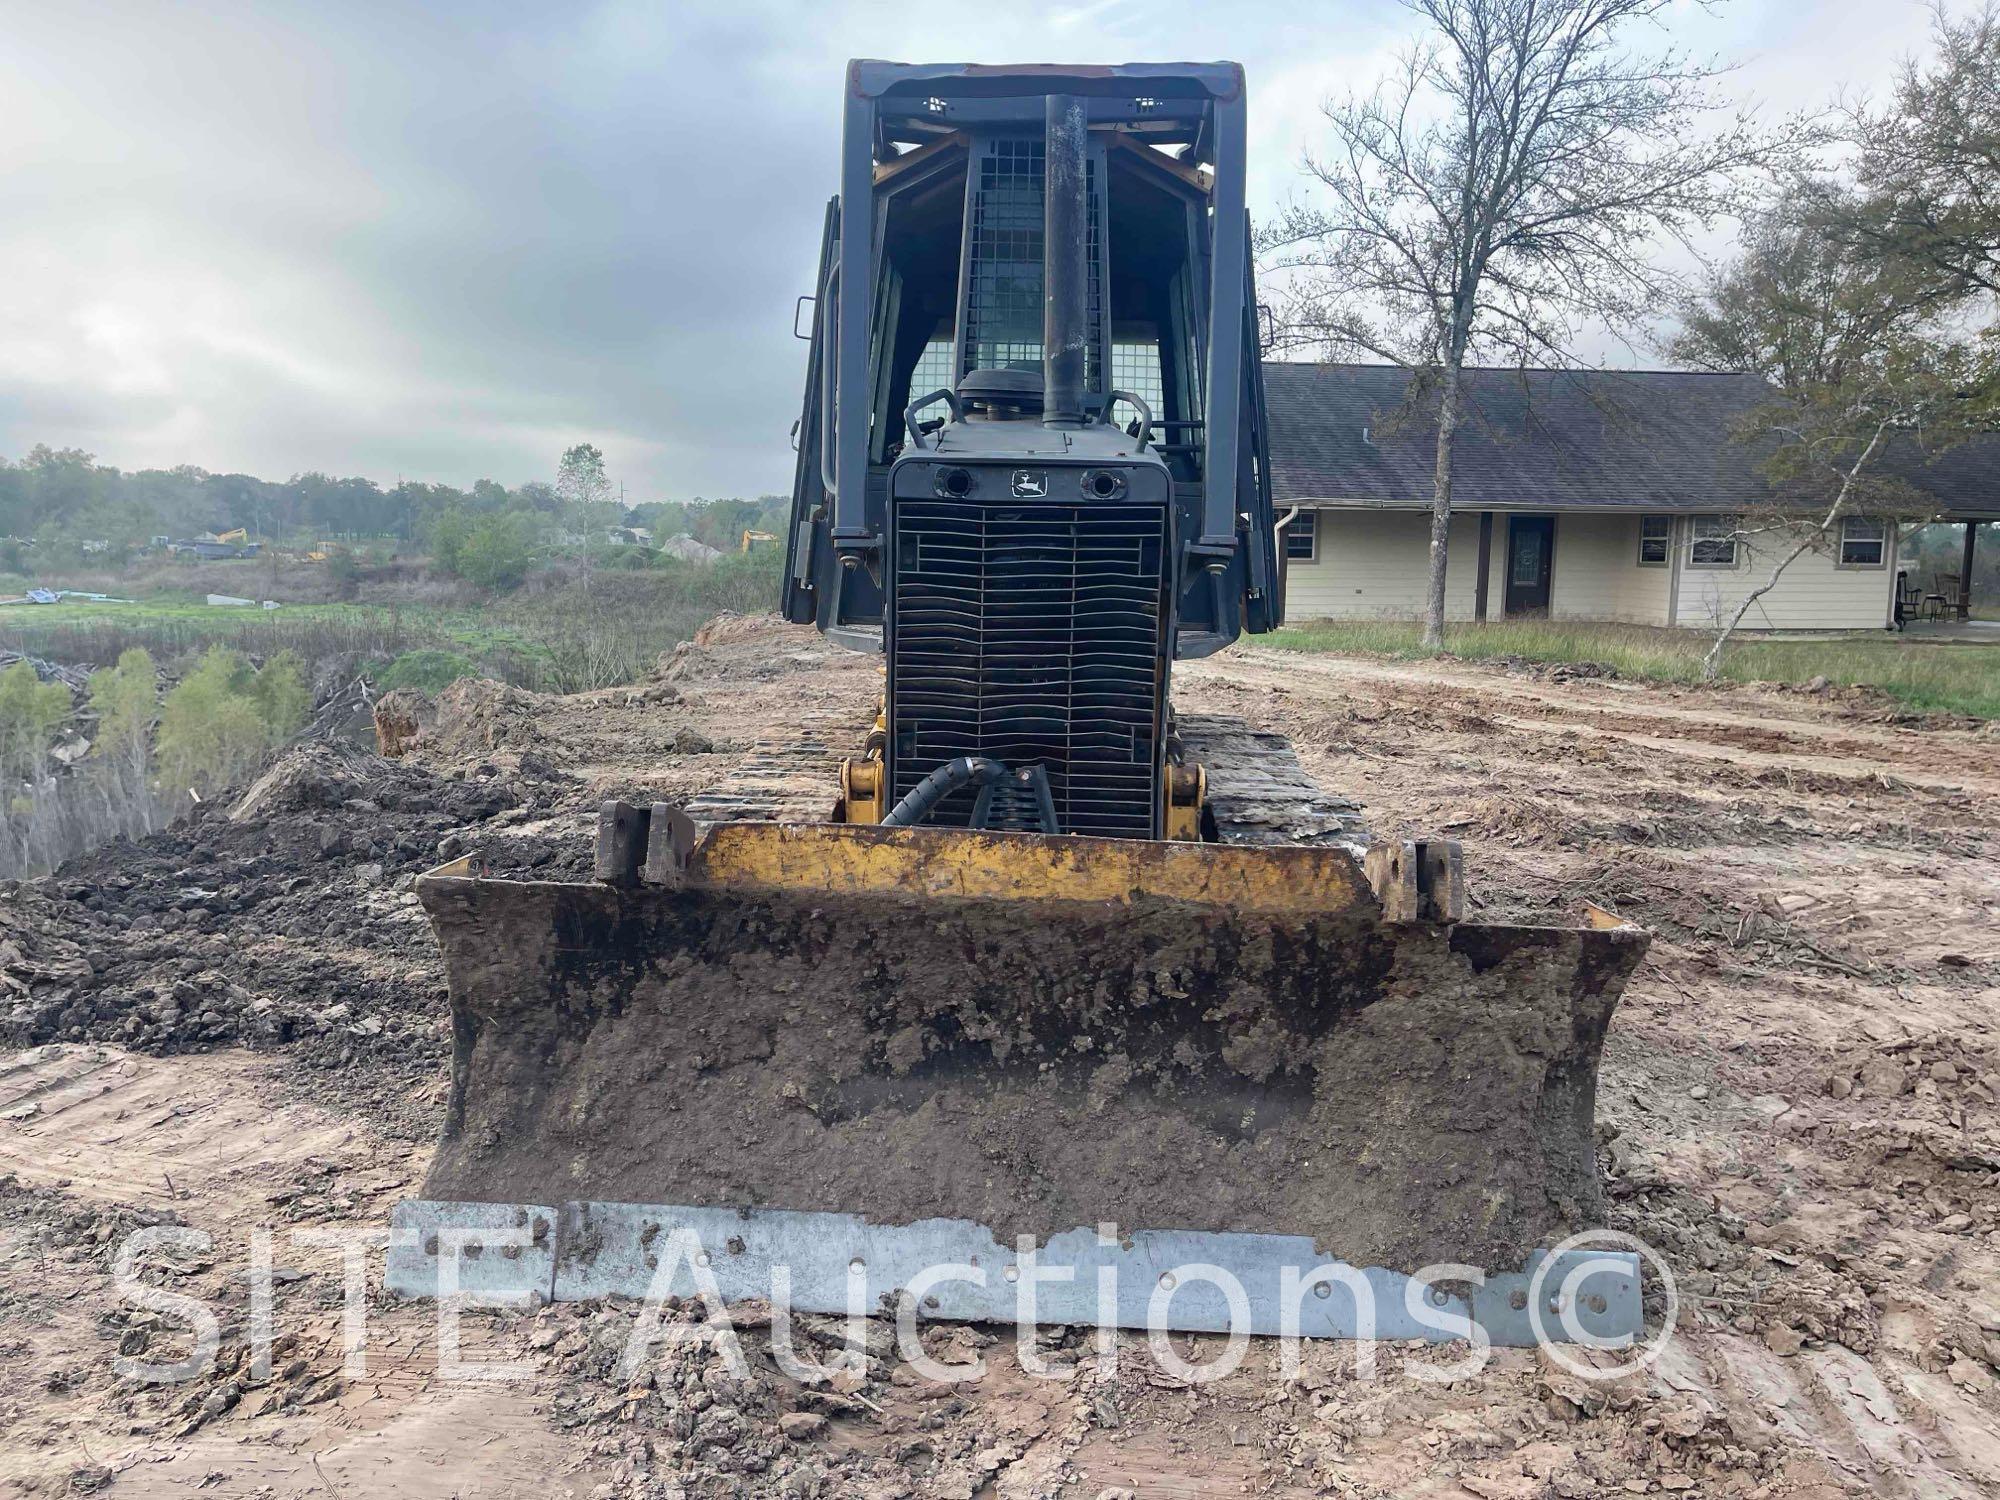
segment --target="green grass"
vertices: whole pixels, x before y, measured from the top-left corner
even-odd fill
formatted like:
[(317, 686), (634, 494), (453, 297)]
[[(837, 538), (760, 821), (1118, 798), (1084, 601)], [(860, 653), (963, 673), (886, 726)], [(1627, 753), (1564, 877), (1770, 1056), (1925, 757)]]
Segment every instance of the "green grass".
[(434, 695), (460, 679), (477, 675), (477, 669), (467, 658), (455, 652), (425, 648), (401, 653), (375, 676), (376, 685), (386, 692), (399, 689), (411, 689)]
[(387, 605), (339, 604), (287, 605), (277, 610), (216, 606), (164, 597), (119, 604), (97, 604), (67, 601), (56, 604), (0, 606), (0, 643), (29, 653), (69, 662), (106, 662), (130, 646), (141, 646), (162, 658), (174, 658), (219, 642), (258, 654), (289, 648), (310, 659), (341, 652), (393, 657), (409, 649), (462, 649), (481, 657), (533, 652), (533, 642), (481, 618), (479, 612)]
[[(1821, 675), (1834, 684), (1876, 687), (1915, 710), (2000, 719), (2000, 647), (1873, 634), (1809, 640), (1738, 639), (1726, 650), (1720, 673), (1728, 681), (1803, 684)], [(1449, 626), (1446, 633), (1446, 654), (1470, 660), (1517, 658), (1543, 663), (1594, 662), (1613, 668), (1621, 677), (1666, 682), (1698, 682), (1701, 660), (1712, 642), (1705, 633), (1626, 626), (1528, 621)], [(1262, 638), (1263, 645), (1287, 649), (1403, 659), (1425, 659), (1417, 623), (1389, 621), (1300, 623)]]
[(289, 649), (313, 666), (379, 670), (412, 652), (447, 653), (467, 661), (480, 673), (539, 690), (573, 692), (642, 678), (660, 657), (720, 610), (761, 611), (776, 607), (781, 559), (769, 554), (705, 565), (667, 564), (640, 571), (600, 571), (587, 581), (573, 574), (538, 573), (520, 590), (475, 607), (380, 603), (288, 604), (276, 610), (210, 605), (189, 596), (163, 593), (119, 605), (66, 601), (55, 605), (0, 605), (0, 647), (71, 664), (109, 664), (125, 649), (142, 646), (164, 665), (186, 662), (213, 643), (225, 644), (257, 657)]

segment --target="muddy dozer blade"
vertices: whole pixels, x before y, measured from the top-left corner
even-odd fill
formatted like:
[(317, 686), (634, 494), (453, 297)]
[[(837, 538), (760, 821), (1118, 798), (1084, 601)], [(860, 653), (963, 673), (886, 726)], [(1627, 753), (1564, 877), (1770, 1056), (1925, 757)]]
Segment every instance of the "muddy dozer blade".
[[(521, 1247), (469, 1274), (527, 1277), (556, 1299), (648, 1291), (677, 1230), (694, 1236), (705, 1268), (729, 1295), (770, 1295), (769, 1264), (789, 1261), (793, 1307), (835, 1312), (906, 1289), (919, 1263), (1013, 1264), (1022, 1235), (1074, 1270), (1083, 1290), (1106, 1261), (1137, 1268), (1134, 1310), (1075, 1308), (1045, 1321), (1141, 1321), (1163, 1257), (1219, 1263), (1274, 1289), (1284, 1267), (1362, 1267), (1399, 1310), (1402, 1277), (1441, 1262), (1495, 1273), (1480, 1301), (1496, 1342), (1518, 1342), (1521, 1289), (1543, 1250), (1599, 1218), (1592, 1130), (1594, 1085), (1605, 1026), (1647, 939), (1633, 926), (1558, 928), (1389, 920), (1360, 860), (1343, 847), (1242, 847), (832, 825), (723, 824), (649, 871), (664, 884), (518, 882), (440, 870), (417, 884), (447, 958), (455, 1053), (447, 1124), (420, 1203), (403, 1205), (391, 1283), (418, 1293), (436, 1286), (440, 1232), (522, 1231)], [(927, 1300), (928, 1316), (1011, 1317), (1016, 1287), (999, 1278), (981, 1295), (956, 1285)], [(1607, 1324), (1637, 1325), (1637, 1271), (1586, 1299)], [(1169, 1326), (1207, 1326), (1192, 1293)]]

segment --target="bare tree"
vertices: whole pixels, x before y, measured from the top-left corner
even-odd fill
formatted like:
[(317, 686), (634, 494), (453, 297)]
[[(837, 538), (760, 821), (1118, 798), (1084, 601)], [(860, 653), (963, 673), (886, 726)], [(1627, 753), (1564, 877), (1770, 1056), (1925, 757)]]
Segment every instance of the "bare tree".
[(1843, 111), (1841, 135), (1852, 145), (1851, 174), (1860, 191), (1850, 195), (1838, 179), (1827, 191), (1840, 212), (1827, 214), (1829, 229), (1871, 259), (1895, 263), (1933, 295), (2000, 304), (2000, 8), (1985, 0), (1958, 17), (1941, 3), (1933, 7), (1932, 56), (1902, 63), (1889, 100), (1879, 107), (1853, 102)]
[(1411, 369), (1414, 398), (1436, 392), (1438, 414), (1424, 643), (1442, 647), (1454, 436), (1463, 416), (1461, 372), (1469, 361), (1570, 363), (1566, 348), (1584, 325), (1632, 326), (1650, 319), (1679, 286), (1655, 259), (1661, 240), (1685, 242), (1741, 206), (1755, 174), (1804, 140), (1804, 126), (1764, 132), (1747, 113), (1727, 111), (1713, 86), (1722, 69), (1672, 49), (1641, 55), (1622, 46), (1624, 32), (1662, 17), (1672, 0), (1404, 0), (1430, 28), (1375, 93), (1327, 104), (1333, 147), (1305, 162), (1315, 197), (1280, 214), (1259, 239), (1283, 303), (1282, 340), (1350, 357), (1358, 352)]
[(1856, 193), (1819, 184), (1788, 195), (1748, 223), (1738, 256), (1681, 304), (1681, 329), (1666, 345), (1674, 359), (1696, 368), (1758, 374), (1771, 384), (1771, 399), (1752, 414), (1738, 439), (1763, 447), (1772, 498), (1738, 525), (1736, 537), (1771, 559), (1764, 578), (1723, 615), (1701, 668), (1705, 680), (1716, 678), (1728, 641), (1752, 609), (1802, 556), (1836, 548), (1843, 520), (1853, 514), (1888, 520), (1925, 514), (1932, 502), (1884, 459), (1898, 450), (1922, 455), (1975, 432), (1995, 415), (1990, 384), (1982, 390), (1978, 339), (1952, 314), (1957, 298), (1937, 296), (1935, 279), (1905, 255), (1880, 253), (1878, 244), (1832, 232), (1830, 225), (1855, 224), (1865, 210)]

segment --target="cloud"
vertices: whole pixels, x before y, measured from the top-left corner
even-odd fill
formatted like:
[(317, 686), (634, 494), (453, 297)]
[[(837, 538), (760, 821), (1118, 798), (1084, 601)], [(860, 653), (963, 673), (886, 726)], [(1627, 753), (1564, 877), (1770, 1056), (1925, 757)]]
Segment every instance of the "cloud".
[[(127, 468), (191, 463), (278, 476), (305, 469), (451, 480), (545, 478), (569, 442), (597, 441), (633, 499), (786, 490), (805, 359), (789, 328), (793, 297), (811, 285), (824, 206), (835, 185), (843, 60), (852, 55), (979, 61), (1116, 61), (1172, 55), (1243, 61), (1251, 84), (1253, 206), (1286, 195), (1323, 98), (1365, 85), (1413, 23), (1388, 0), (1176, 6), (1109, 0), (959, 10), (870, 3), (407, 4), (162, 6), (75, 0), (12, 10), (0, 71), (9, 124), (0, 148), (0, 454), (38, 442), (82, 445)], [(1920, 7), (1772, 2), (1674, 18), (1700, 44), (1753, 55), (1741, 81), (1784, 107), (1812, 102), (1923, 40)]]

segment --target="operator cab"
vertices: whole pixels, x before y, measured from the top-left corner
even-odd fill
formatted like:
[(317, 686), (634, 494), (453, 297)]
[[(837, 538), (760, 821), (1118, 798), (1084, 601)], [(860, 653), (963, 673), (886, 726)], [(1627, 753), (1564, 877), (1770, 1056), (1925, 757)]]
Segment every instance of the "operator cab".
[[(1165, 485), (1174, 513), (1172, 657), (1205, 656), (1247, 631), (1274, 629), (1282, 614), (1282, 561), (1273, 540), (1243, 188), (1243, 78), (1235, 64), (1130, 65), (1109, 68), (926, 66), (857, 62), (850, 69), (842, 193), (828, 208), (795, 499), (785, 613), (859, 649), (880, 650), (890, 498), (909, 487), (890, 472), (903, 459), (972, 456), (957, 428), (983, 429), (980, 445), (1046, 455), (1044, 355), (1050, 201), (1047, 100), (1075, 98), (1083, 116), (1075, 235), (1054, 248), (1075, 256), (1081, 363), (1073, 462), (1134, 463)], [(844, 234), (842, 202), (867, 210), (847, 216), (866, 234)]]

